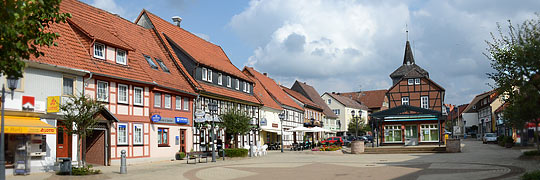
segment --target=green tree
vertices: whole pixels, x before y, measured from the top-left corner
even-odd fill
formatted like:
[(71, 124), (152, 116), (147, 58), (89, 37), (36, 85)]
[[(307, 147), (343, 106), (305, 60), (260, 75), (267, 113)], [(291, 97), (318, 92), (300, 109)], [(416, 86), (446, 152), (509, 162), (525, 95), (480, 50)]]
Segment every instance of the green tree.
[(243, 135), (250, 131), (251, 128), (250, 123), (251, 118), (244, 113), (238, 111), (232, 110), (226, 113), (221, 115), (221, 119), (223, 120), (223, 125), (225, 128), (226, 133), (229, 133), (234, 135), (234, 147), (237, 148), (238, 142), (238, 135)]
[[(508, 20), (508, 29), (505, 34), (498, 23), (498, 34), (497, 36), (492, 33), (492, 41), (487, 41), (488, 46), (486, 56), (491, 62), (491, 67), (496, 71), (492, 73), (488, 73), (488, 76), (495, 81), (495, 87), (500, 94), (504, 95), (503, 99), (508, 105), (503, 112), (504, 119), (506, 124), (514, 126), (516, 128), (522, 129), (527, 122), (533, 122), (537, 124), (540, 117), (540, 112), (537, 110), (540, 109), (540, 14), (536, 14), (537, 18), (524, 21), (521, 25), (515, 26)], [(537, 147), (540, 151), (540, 144), (538, 141), (538, 131), (535, 136)]]
[(65, 22), (71, 15), (67, 13), (59, 13), (59, 5), (62, 0), (4, 0), (0, 5), (0, 74), (10, 76), (14, 76), (18, 78), (22, 76), (22, 72), (25, 65), (23, 59), (28, 59), (32, 56), (38, 57), (45, 54), (38, 49), (39, 46), (46, 46), (57, 45), (53, 41), (61, 35), (48, 31), (49, 26), (55, 23)]
[(96, 116), (104, 107), (101, 102), (96, 101), (96, 100), (84, 95), (80, 95), (78, 96), (70, 96), (69, 99), (61, 104), (60, 108), (63, 114), (62, 124), (65, 126), (65, 130), (69, 135), (76, 134), (78, 138), (77, 145), (77, 151), (78, 163), (79, 167), (86, 165), (86, 152), (82, 150), (82, 157), (81, 154), (81, 150), (86, 148), (86, 144), (85, 138), (92, 133), (92, 128), (96, 125), (98, 121)]
[(367, 124), (365, 124), (363, 120), (359, 118), (354, 118), (349, 122), (348, 127), (348, 133), (355, 135), (356, 133), (356, 123), (358, 120), (358, 135), (365, 134), (371, 130), (370, 126)]

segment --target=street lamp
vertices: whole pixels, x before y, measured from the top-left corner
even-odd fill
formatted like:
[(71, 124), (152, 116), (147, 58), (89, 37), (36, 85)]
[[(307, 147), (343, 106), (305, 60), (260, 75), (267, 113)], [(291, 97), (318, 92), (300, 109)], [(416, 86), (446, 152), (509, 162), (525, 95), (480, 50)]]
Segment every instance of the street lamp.
[[(5, 94), (5, 85), (2, 86), (1, 109), (1, 126), (0, 141), (1, 139), (0, 146), (0, 178), (1, 180), (5, 180), (5, 149), (4, 142), (5, 138), (4, 127), (4, 122)], [(18, 79), (13, 76), (9, 76), (7, 79), (8, 88), (11, 90), (11, 97), (13, 100), (14, 89), (17, 89)]]
[(355, 127), (356, 125), (355, 131), (356, 139), (358, 139), (358, 119), (356, 118), (360, 117), (361, 119), (362, 112), (360, 109), (358, 116), (355, 115), (355, 111), (353, 109), (351, 112), (353, 119), (354, 121), (355, 119)]
[(285, 113), (283, 112), (279, 114), (279, 118), (281, 122), (281, 153), (283, 153), (284, 152), (283, 147), (283, 135), (284, 137), (283, 130), (283, 121), (285, 117)]
[(217, 110), (217, 104), (213, 102), (210, 102), (208, 105), (208, 106), (212, 120), (211, 130), (212, 150), (212, 162), (216, 162), (216, 155), (214, 143), (215, 139), (215, 134), (214, 130), (215, 126), (215, 120), (214, 115), (216, 114)]

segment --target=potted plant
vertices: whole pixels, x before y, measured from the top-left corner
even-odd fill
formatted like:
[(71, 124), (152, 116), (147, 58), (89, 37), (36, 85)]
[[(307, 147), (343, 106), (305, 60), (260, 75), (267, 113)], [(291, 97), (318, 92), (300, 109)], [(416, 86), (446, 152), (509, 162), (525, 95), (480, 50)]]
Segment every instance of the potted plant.
[(186, 154), (183, 152), (177, 152), (175, 155), (176, 160), (183, 160), (185, 158)]
[(504, 139), (504, 144), (506, 148), (512, 148), (512, 147), (514, 143), (513, 139), (511, 139), (513, 138), (509, 136), (505, 136)]

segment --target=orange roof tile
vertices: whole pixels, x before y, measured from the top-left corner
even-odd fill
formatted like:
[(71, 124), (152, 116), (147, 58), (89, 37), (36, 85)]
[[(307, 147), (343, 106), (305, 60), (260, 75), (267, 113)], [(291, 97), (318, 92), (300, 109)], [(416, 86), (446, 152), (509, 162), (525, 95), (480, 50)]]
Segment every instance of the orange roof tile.
[(260, 104), (260, 101), (252, 95), (241, 92), (226, 88), (220, 87), (216, 85), (212, 85), (207, 83), (202, 82), (198, 84), (200, 84), (204, 90), (206, 92), (218, 95), (230, 97), (241, 100), (253, 103)]
[(384, 90), (374, 90), (368, 91), (354, 92), (340, 93), (341, 96), (343, 96), (351, 98), (362, 103), (370, 108), (381, 108), (385, 99), (386, 94), (387, 90), (383, 89)]
[(282, 86), (281, 87), (285, 92), (291, 96), (304, 104), (317, 108), (322, 112), (323, 110), (320, 106), (314, 103), (314, 102), (310, 100), (306, 97), (301, 94), (286, 87)]
[(253, 77), (258, 80), (270, 95), (277, 101), (281, 104), (300, 110), (304, 109), (301, 107), (288, 96), (280, 87), (275, 81), (264, 75), (258, 72), (251, 67), (244, 67), (244, 71), (248, 71), (252, 76)]
[(243, 72), (244, 73), (254, 81), (253, 90), (253, 92), (255, 96), (264, 106), (275, 109), (279, 110), (283, 110), (283, 108), (278, 104), (275, 101), (268, 93), (264, 88), (261, 83), (261, 82), (256, 79), (255, 77), (251, 76), (248, 71), (244, 69)]

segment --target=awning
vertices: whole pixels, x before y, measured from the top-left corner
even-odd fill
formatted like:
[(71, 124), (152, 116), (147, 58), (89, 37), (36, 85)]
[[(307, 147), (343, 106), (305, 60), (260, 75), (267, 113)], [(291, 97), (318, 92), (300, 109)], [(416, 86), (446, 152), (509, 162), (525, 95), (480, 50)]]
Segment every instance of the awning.
[(27, 117), (9, 116), (5, 116), (5, 121), (4, 119), (5, 127), (5, 133), (10, 134), (56, 134), (56, 127), (50, 125), (41, 121), (39, 118), (33, 117)]
[(261, 130), (268, 132), (277, 133), (279, 136), (281, 133), (281, 129), (273, 128), (261, 127)]

